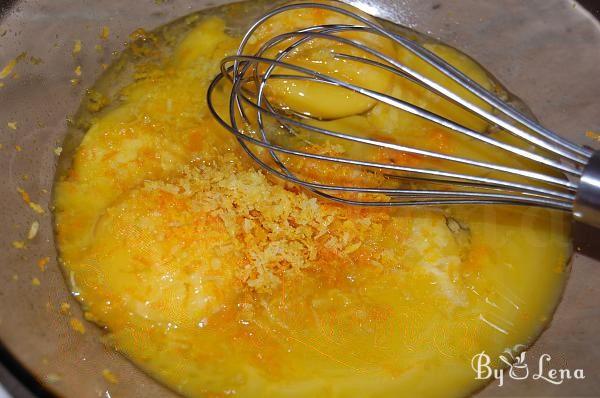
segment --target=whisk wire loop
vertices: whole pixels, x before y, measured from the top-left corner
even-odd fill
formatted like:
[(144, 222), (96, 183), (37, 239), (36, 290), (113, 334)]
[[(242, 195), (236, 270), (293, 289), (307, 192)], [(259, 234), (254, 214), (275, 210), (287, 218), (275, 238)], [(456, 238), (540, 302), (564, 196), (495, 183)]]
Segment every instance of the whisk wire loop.
[[(342, 203), (366, 206), (446, 205), (453, 204), (503, 204), (536, 206), (573, 211), (580, 180), (584, 167), (594, 155), (594, 151), (571, 142), (548, 130), (489, 91), (416, 41), (388, 30), (366, 17), (335, 5), (314, 3), (296, 3), (282, 6), (267, 13), (252, 25), (243, 38), (236, 54), (223, 59), (220, 73), (210, 84), (207, 95), (209, 109), (218, 122), (235, 136), (246, 153), (261, 167), (284, 180), (300, 185), (322, 197)], [(266, 93), (269, 82), (274, 80), (305, 81), (338, 87), (406, 112), (467, 137), (524, 159), (544, 165), (553, 172), (542, 172), (524, 167), (513, 167), (424, 149), (375, 138), (331, 130), (310, 122), (313, 116), (271, 103)], [(315, 40), (340, 44), (359, 51), (363, 56), (332, 50), (332, 56), (337, 59), (364, 64), (406, 79), (452, 102), (478, 117), (526, 142), (526, 147), (512, 145), (490, 135), (476, 131), (438, 114), (391, 95), (371, 89), (285, 61), (295, 50)], [(479, 172), (473, 174), (448, 170), (366, 160), (332, 154), (315, 153), (276, 142), (273, 129), (267, 126), (267, 118), (277, 124), (276, 128), (300, 139), (299, 131), (361, 145), (462, 165)], [(252, 54), (245, 53), (250, 40), (263, 23), (281, 13), (302, 8), (319, 8), (351, 18), (358, 24), (326, 24), (277, 34), (267, 40)], [(493, 108), (492, 113), (432, 79), (414, 70), (399, 60), (361, 42), (342, 35), (347, 32), (372, 34), (389, 40), (407, 50)], [(400, 183), (382, 186), (363, 186), (357, 183), (342, 185), (306, 178), (290, 168), (289, 158), (299, 158), (356, 168)], [(227, 79), (231, 85), (227, 117), (221, 116), (214, 103), (215, 92)], [(534, 151), (532, 147), (541, 148), (551, 156)], [(275, 52), (274, 58), (266, 55)]]

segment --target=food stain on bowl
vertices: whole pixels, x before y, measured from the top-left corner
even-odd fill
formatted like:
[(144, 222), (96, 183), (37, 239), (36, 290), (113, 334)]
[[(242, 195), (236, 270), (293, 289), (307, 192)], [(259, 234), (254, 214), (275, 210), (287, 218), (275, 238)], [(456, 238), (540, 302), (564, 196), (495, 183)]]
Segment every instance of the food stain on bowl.
[[(242, 37), (226, 23), (227, 15), (243, 13), (245, 2), (190, 15), (152, 32), (134, 31), (127, 49), (88, 92), (74, 124), (86, 133), (79, 141), (67, 142), (54, 190), (56, 232), (62, 267), (72, 290), (90, 320), (106, 330), (106, 341), (159, 381), (186, 396), (367, 397), (443, 397), (468, 395), (486, 383), (474, 377), (470, 358), (483, 351), (496, 359), (507, 350), (515, 355), (533, 342), (550, 320), (564, 287), (571, 247), (568, 216), (552, 210), (504, 206), (428, 208), (372, 209), (345, 206), (314, 197), (299, 188), (277, 181), (256, 168), (237, 143), (210, 115), (204, 95), (224, 56), (235, 53)], [(514, 165), (520, 163), (382, 104), (359, 101), (333, 89), (323, 92), (307, 83), (291, 87), (282, 83), (270, 87), (270, 95), (322, 120), (313, 122), (346, 131), (374, 131), (399, 143)], [(493, 135), (503, 135), (458, 107), (401, 78), (348, 69), (337, 61), (321, 58), (322, 72), (339, 73), (373, 87), (381, 87), (408, 101)], [(502, 93), (504, 89), (479, 65), (457, 50), (420, 36), (426, 46), (484, 86)], [(322, 11), (296, 10), (278, 16), (265, 32), (257, 32), (257, 46), (263, 34), (340, 20)], [(369, 44), (381, 47), (426, 76), (435, 72), (397, 47), (376, 41)], [(330, 153), (356, 150), (325, 140), (309, 142), (314, 150)], [(328, 55), (317, 41), (307, 54), (298, 53), (295, 63)], [(337, 182), (346, 178), (345, 170), (333, 165), (321, 171)], [(228, 97), (224, 89), (216, 101), (218, 111), (227, 115)], [(427, 166), (428, 159), (399, 157), (392, 161)], [(297, 161), (296, 166), (310, 176), (312, 166)], [(323, 106), (334, 96), (341, 107)]]

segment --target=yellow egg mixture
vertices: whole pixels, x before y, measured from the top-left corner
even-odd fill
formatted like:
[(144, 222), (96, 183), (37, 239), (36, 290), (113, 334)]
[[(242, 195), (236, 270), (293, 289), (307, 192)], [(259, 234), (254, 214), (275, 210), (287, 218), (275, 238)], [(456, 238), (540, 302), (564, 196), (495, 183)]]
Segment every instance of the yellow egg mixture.
[[(471, 368), (471, 356), (484, 351), (496, 359), (506, 348), (516, 353), (532, 342), (549, 321), (565, 282), (570, 251), (567, 216), (555, 211), (507, 206), (381, 209), (347, 207), (316, 198), (302, 190), (269, 177), (254, 166), (231, 135), (215, 122), (207, 110), (205, 94), (223, 56), (235, 53), (240, 38), (229, 36), (223, 18), (199, 15), (182, 21), (186, 29), (174, 37), (137, 30), (129, 48), (131, 64), (122, 60), (118, 68), (133, 66), (133, 79), (110, 101), (99, 93), (87, 107), (96, 112), (68, 170), (55, 184), (56, 227), (61, 260), (67, 279), (86, 312), (86, 318), (106, 328), (109, 343), (158, 380), (188, 397), (461, 397), (483, 386)], [(349, 133), (364, 131), (408, 145), (515, 165), (519, 162), (387, 106), (343, 92), (295, 81), (279, 81), (270, 87), (270, 96), (323, 120), (312, 122)], [(311, 60), (320, 60), (317, 69), (390, 93), (484, 132), (488, 125), (401, 78), (333, 58), (317, 43), (305, 53), (296, 54), (295, 63), (314, 67)], [(299, 10), (279, 16), (256, 35), (340, 20), (320, 10)], [(438, 44), (426, 45), (489, 89), (496, 89), (489, 77), (476, 63), (451, 48)], [(399, 48), (371, 37), (368, 44), (397, 57), (426, 75), (434, 72)], [(418, 157), (382, 152), (373, 154), (393, 163), (423, 166), (436, 162)], [(226, 115), (228, 87), (220, 88), (217, 106)], [(319, 167), (334, 182), (347, 177), (337, 169)], [(312, 144), (317, 147), (335, 146), (322, 138)], [(308, 164), (298, 164), (309, 175), (317, 171)]]

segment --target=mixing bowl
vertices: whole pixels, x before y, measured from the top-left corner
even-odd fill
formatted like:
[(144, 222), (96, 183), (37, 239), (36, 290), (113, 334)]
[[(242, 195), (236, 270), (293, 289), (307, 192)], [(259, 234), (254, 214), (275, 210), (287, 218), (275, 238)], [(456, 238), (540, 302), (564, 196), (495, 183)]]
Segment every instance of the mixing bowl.
[[(26, 0), (1, 3), (0, 42), (0, 71), (13, 59), (18, 58), (17, 66), (1, 81), (0, 94), (0, 195), (3, 205), (0, 209), (1, 246), (5, 252), (0, 267), (0, 353), (7, 367), (37, 395), (76, 397), (151, 397), (176, 395), (154, 381), (101, 342), (102, 330), (85, 323), (86, 333), (80, 334), (69, 325), (70, 316), (82, 317), (77, 304), (70, 296), (56, 260), (51, 213), (48, 208), (57, 159), (68, 124), (85, 91), (115, 57), (132, 31), (139, 27), (150, 29), (196, 10), (226, 2), (197, 0), (139, 0), (134, 2), (79, 0)], [(463, 50), (478, 60), (510, 89), (522, 98), (545, 125), (578, 143), (599, 147), (598, 137), (585, 131), (598, 127), (598, 108), (600, 104), (600, 24), (579, 4), (566, 0), (445, 1), (441, 0), (358, 0), (349, 2), (368, 12), (429, 34)], [(597, 302), (600, 298), (600, 265), (594, 258), (599, 233), (576, 229), (576, 240), (591, 257), (578, 254), (574, 256), (570, 278), (562, 301), (549, 328), (528, 352), (530, 372), (539, 371), (538, 359), (547, 354), (553, 358), (545, 368), (584, 369), (585, 380), (566, 380), (559, 385), (531, 377), (526, 380), (506, 379), (502, 388), (493, 382), (478, 396), (599, 396), (600, 340)], [(41, 215), (25, 203), (18, 189), (22, 189), (45, 210)], [(39, 233), (31, 240), (25, 239), (34, 219), (40, 222)], [(239, 15), (231, 22), (243, 27), (254, 15)], [(112, 383), (102, 373), (106, 369), (117, 375), (119, 383)], [(27, 248), (15, 247), (12, 242), (24, 240)], [(82, 51), (72, 54), (80, 41)], [(80, 64), (82, 73), (79, 77), (74, 71)]]

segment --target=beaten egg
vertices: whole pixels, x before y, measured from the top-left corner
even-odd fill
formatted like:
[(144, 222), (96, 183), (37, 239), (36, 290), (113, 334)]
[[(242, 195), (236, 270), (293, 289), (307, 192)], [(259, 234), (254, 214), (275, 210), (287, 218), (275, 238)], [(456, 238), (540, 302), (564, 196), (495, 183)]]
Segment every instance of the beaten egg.
[[(210, 116), (204, 95), (224, 56), (234, 54), (240, 42), (223, 15), (240, 13), (244, 3), (227, 7), (217, 16), (202, 11), (153, 32), (134, 31), (127, 51), (87, 95), (79, 122), (85, 133), (55, 185), (54, 199), (57, 241), (66, 278), (89, 320), (106, 329), (106, 341), (153, 377), (186, 397), (463, 397), (484, 386), (471, 369), (471, 357), (485, 350), (493, 359), (508, 351), (515, 355), (532, 343), (547, 325), (558, 302), (567, 275), (570, 252), (568, 216), (553, 210), (504, 206), (382, 209), (351, 207), (330, 202), (268, 176), (250, 161), (235, 139)], [(514, 165), (524, 164), (398, 110), (348, 92), (297, 81), (281, 80), (269, 87), (270, 97), (314, 118), (311, 123), (350, 133), (369, 131), (402, 144)], [(362, 69), (333, 57), (325, 44), (316, 40), (308, 49), (293, 55), (291, 62), (320, 70), (389, 93), (485, 133), (490, 127), (462, 109), (401, 78), (362, 65)], [(257, 46), (267, 33), (345, 20), (315, 9), (283, 13), (255, 35)], [(501, 90), (474, 60), (441, 43), (427, 42), (426, 46), (488, 89)], [(366, 42), (401, 60), (419, 72), (459, 90), (405, 50), (370, 36)], [(384, 153), (370, 155), (424, 167), (431, 160)], [(228, 99), (225, 87), (216, 94), (217, 109), (225, 115)], [(320, 171), (336, 181), (343, 177), (333, 165)], [(312, 145), (324, 148), (333, 144), (322, 139)], [(298, 164), (308, 174), (315, 172), (309, 165)], [(360, 151), (350, 147), (338, 151)]]

